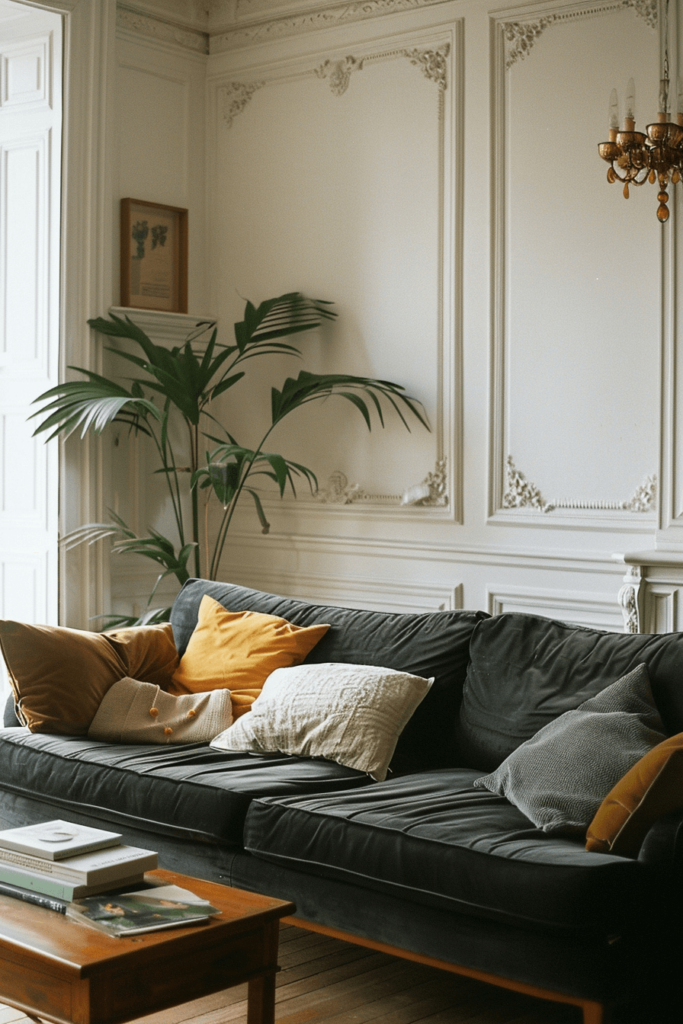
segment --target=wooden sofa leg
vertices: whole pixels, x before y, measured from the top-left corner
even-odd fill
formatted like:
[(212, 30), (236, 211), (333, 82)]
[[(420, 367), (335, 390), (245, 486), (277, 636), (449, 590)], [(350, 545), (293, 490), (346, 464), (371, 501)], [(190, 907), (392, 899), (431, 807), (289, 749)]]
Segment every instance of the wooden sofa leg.
[(593, 1002), (585, 1002), (583, 1005), (583, 1024), (608, 1024), (608, 1011), (601, 1003)]

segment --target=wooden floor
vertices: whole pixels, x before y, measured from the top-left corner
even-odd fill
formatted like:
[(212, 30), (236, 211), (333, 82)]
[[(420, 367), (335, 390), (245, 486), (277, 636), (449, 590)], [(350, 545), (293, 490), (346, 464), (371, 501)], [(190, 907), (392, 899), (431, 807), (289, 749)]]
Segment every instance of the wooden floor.
[[(581, 1024), (582, 1014), (574, 1007), (542, 1001), (507, 991), (290, 926), (282, 926), (276, 1004), (276, 1024), (462, 1024)], [(146, 1024), (246, 1024), (246, 984), (175, 1008), (139, 1019)], [(665, 1024), (670, 1019), (679, 1022), (680, 1018), (629, 1014), (614, 1023)], [(31, 1024), (22, 1013), (0, 1004), (0, 1024)]]

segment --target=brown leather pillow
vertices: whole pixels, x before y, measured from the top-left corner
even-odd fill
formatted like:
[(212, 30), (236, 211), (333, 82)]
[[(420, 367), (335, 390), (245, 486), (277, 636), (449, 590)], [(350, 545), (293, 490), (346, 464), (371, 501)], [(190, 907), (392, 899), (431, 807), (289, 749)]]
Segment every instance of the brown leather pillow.
[(108, 689), (121, 678), (129, 676), (167, 688), (179, 661), (170, 623), (123, 629), (101, 634), (62, 627), (32, 625), (6, 620), (0, 622), (0, 644), (14, 693), (18, 716), (31, 731), (67, 735), (85, 735)]
[(683, 733), (678, 733), (655, 746), (630, 769), (605, 797), (588, 828), (586, 850), (635, 857), (649, 828), (660, 816), (683, 807)]

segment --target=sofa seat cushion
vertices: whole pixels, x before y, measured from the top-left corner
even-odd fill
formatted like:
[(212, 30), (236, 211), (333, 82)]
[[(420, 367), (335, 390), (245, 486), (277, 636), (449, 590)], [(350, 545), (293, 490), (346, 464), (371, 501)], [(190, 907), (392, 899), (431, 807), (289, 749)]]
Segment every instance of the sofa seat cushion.
[(55, 813), (67, 819), (69, 810), (98, 815), (113, 822), (135, 821), (139, 826), (153, 832), (222, 843), (241, 844), (244, 819), (250, 800), (259, 795), (285, 796), (311, 794), (370, 784), (367, 775), (331, 762), (278, 755), (270, 757), (214, 751), (206, 743), (177, 746), (110, 744), (78, 737), (67, 738), (44, 734), (32, 734), (24, 729), (0, 729), (0, 788), (55, 803)]
[(415, 902), (533, 927), (595, 930), (611, 934), (655, 910), (659, 878), (649, 865), (611, 855), (587, 853), (581, 841), (547, 834), (533, 827), (525, 816), (504, 798), (472, 787), (478, 772), (462, 769), (432, 771), (392, 780), (352, 792), (288, 798), (259, 798), (250, 805), (244, 831), (244, 848), (254, 856), (294, 868), (403, 896)]
[(207, 594), (232, 613), (247, 610), (281, 617), (297, 626), (305, 627), (328, 622), (331, 627), (304, 660), (304, 664), (349, 663), (392, 669), (429, 679), (434, 676), (435, 682), (401, 734), (391, 764), (392, 772), (403, 772), (458, 765), (454, 733), (469, 657), (470, 638), (477, 623), (487, 618), (486, 613), (454, 610), (413, 614), (391, 613), (313, 604), (225, 583), (191, 579), (184, 584), (173, 605), (171, 619), (178, 653), (182, 657), (198, 620), (198, 613), (203, 596)]

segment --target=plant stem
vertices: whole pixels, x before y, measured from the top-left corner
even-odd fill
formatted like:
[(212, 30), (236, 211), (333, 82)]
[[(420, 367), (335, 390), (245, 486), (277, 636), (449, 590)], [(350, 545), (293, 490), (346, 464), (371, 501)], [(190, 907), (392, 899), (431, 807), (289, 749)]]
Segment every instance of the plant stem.
[(224, 515), (220, 526), (214, 548), (214, 552), (211, 562), (210, 580), (215, 579), (219, 566), (229, 527), (238, 501), (252, 468), (258, 457), (268, 437), (276, 424), (272, 424), (262, 438), (239, 483)]

